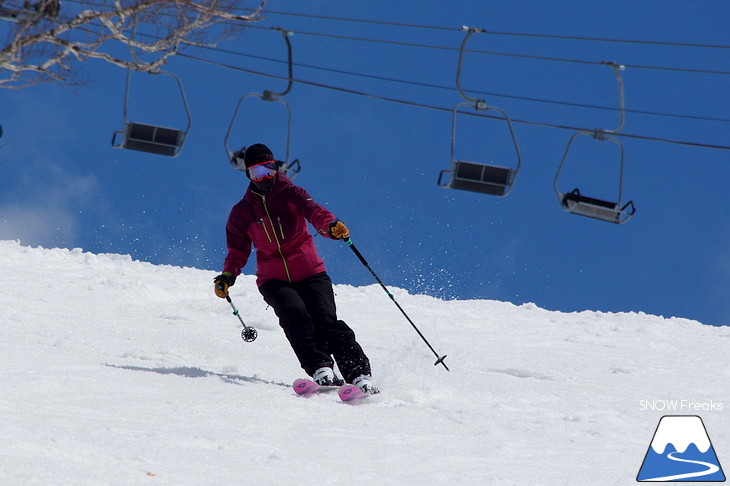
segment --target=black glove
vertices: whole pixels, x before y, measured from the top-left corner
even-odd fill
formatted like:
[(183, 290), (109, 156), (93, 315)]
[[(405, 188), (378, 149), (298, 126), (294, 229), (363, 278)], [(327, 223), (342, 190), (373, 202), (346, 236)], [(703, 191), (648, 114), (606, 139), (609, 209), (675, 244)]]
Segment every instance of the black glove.
[(229, 272), (224, 272), (216, 277), (215, 276), (214, 283), (214, 289), (216, 296), (222, 298), (226, 298), (228, 295), (228, 288), (234, 285), (236, 278)]

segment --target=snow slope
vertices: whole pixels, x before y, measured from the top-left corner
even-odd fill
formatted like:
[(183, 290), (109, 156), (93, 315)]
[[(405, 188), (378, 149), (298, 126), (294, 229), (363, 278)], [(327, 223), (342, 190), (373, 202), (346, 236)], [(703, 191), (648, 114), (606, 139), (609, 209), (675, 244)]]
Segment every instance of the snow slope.
[[(76, 250), (29, 248), (9, 240), (0, 245), (0, 485), (373, 485), (633, 485), (660, 417), (667, 414), (700, 414), (727, 475), (730, 464), (730, 328), (706, 326), (694, 321), (632, 313), (563, 313), (493, 301), (444, 301), (391, 288), (396, 298), (440, 354), (445, 352), (451, 372), (432, 366), (434, 358), (379, 286), (336, 286), (339, 315), (353, 327), (372, 362), (382, 394), (356, 406), (340, 403), (334, 394), (298, 398), (288, 385), (302, 374), (271, 309), (267, 309), (251, 276), (241, 276), (231, 294), (245, 321), (259, 330), (257, 342), (245, 343), (239, 337), (240, 324), (226, 303), (212, 295), (213, 271), (146, 264), (121, 255), (95, 255)], [(676, 399), (681, 408), (673, 411), (655, 409)]]

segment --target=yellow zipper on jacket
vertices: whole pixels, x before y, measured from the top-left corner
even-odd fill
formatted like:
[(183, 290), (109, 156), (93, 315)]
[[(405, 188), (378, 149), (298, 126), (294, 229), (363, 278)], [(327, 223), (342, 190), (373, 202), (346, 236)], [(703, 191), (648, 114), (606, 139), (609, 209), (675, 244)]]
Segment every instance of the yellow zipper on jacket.
[(260, 222), (256, 224), (261, 224), (267, 237), (267, 241), (268, 240), (270, 244), (272, 241), (271, 237), (266, 226), (264, 218), (261, 218)]
[[(263, 206), (270, 223), (279, 254), (280, 254), (288, 280), (291, 284), (292, 280), (291, 277), (286, 260), (282, 251), (280, 242), (278, 237), (271, 217), (266, 203), (266, 196), (257, 193), (262, 199)], [(268, 233), (264, 222), (264, 228), (268, 237)], [(280, 225), (281, 225), (280, 219), (279, 221)], [(283, 235), (283, 229), (282, 231), (282, 237)]]
[(283, 230), (283, 224), (282, 226), (281, 218), (278, 216), (277, 215), (278, 225), (279, 227), (282, 240), (286, 239), (285, 238)]

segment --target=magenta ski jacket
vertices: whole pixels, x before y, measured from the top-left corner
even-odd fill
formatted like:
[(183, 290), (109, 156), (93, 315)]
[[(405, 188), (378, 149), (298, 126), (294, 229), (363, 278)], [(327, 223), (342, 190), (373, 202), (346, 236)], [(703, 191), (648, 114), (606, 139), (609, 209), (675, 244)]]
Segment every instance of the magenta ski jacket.
[(314, 201), (304, 189), (295, 185), (283, 173), (279, 173), (271, 191), (264, 196), (256, 192), (251, 184), (243, 197), (231, 210), (226, 227), (228, 253), (225, 259), (223, 271), (238, 276), (248, 260), (253, 246), (256, 250), (257, 269), (256, 273), (258, 286), (270, 280), (281, 280), (291, 282), (297, 282), (311, 276), (325, 271), (324, 263), (318, 255), (307, 225), (308, 220), (320, 235), (330, 238), (328, 225), (336, 219), (333, 214)]

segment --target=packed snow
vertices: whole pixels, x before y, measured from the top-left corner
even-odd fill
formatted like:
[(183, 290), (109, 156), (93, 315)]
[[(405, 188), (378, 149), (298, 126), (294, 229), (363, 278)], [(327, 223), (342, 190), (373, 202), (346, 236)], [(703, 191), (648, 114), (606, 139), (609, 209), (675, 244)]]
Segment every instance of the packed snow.
[(258, 340), (247, 344), (240, 339), (240, 324), (225, 301), (215, 297), (211, 288), (216, 271), (148, 264), (123, 255), (87, 253), (81, 250), (31, 248), (14, 241), (0, 241), (0, 485), (341, 485), (633, 485), (660, 418), (665, 415), (700, 415), (722, 466), (730, 467), (730, 327), (713, 327), (694, 321), (635, 313), (555, 312), (527, 303), (519, 305), (489, 300), (447, 301), (390, 288), (399, 303), (438, 352), (446, 355), (451, 372), (433, 364), (436, 359), (379, 286), (335, 286), (339, 316), (350, 324), (370, 359), (381, 394), (353, 405), (340, 402), (335, 393), (301, 397), (292, 392), (291, 383), (303, 375), (272, 310), (262, 300), (252, 275), (241, 275), (230, 294), (246, 323), (258, 329)]

